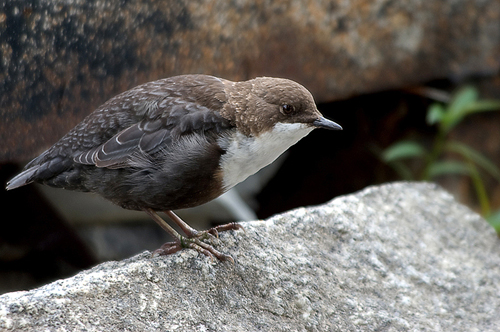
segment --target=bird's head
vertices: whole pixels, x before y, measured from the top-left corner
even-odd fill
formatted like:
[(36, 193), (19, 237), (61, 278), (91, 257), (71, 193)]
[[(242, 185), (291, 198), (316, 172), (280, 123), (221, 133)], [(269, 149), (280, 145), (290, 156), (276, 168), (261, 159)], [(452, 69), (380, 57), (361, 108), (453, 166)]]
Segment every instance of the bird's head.
[(245, 99), (240, 101), (240, 109), (235, 112), (236, 121), (242, 131), (246, 131), (247, 134), (258, 135), (262, 132), (270, 130), (277, 125), (298, 125), (293, 127), (302, 128), (309, 131), (316, 128), (323, 128), (333, 130), (340, 130), (343, 128), (336, 123), (323, 117), (317, 108), (311, 93), (301, 85), (291, 80), (279, 78), (261, 77), (241, 83), (246, 89), (247, 93), (238, 96)]

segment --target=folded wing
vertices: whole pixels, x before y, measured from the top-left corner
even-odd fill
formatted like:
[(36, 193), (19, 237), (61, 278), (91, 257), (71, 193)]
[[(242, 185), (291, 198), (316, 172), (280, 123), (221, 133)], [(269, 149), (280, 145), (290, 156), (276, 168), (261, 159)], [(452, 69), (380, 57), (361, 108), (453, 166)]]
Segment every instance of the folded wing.
[(193, 103), (184, 103), (186, 104), (174, 106), (169, 113), (160, 113), (156, 118), (146, 119), (132, 125), (116, 134), (104, 143), (89, 150), (78, 154), (73, 158), (76, 163), (87, 165), (94, 165), (98, 167), (119, 168), (130, 166), (130, 158), (135, 152), (140, 151), (145, 154), (153, 154), (160, 149), (167, 149), (174, 142), (184, 135), (189, 135), (193, 133), (204, 133), (210, 135), (215, 135), (220, 134), (231, 127), (230, 122), (221, 116), (218, 112)]

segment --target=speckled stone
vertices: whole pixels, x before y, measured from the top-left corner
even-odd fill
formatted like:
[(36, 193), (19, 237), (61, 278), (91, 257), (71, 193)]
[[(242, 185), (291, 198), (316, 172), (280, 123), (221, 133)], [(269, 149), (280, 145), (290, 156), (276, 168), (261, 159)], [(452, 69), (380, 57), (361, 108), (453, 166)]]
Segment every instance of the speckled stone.
[(152, 258), (148, 251), (124, 261), (105, 263), (68, 279), (58, 281), (31, 291), (10, 293), (0, 296), (0, 330), (9, 331), (323, 331), (498, 331), (500, 327), (500, 257), (498, 253), (500, 241), (486, 221), (466, 207), (459, 204), (446, 192), (434, 185), (422, 183), (395, 183), (366, 189), (358, 193), (338, 198), (322, 206), (298, 209), (266, 220), (243, 223), (246, 231), (222, 233), (219, 249), (234, 256), (235, 264), (215, 262), (191, 249), (168, 256)]
[(420, 1), (363, 0), (345, 1), (252, 1), (248, 0), (207, 2), (203, 1), (125, 0), (120, 1), (86, 0), (8, 0), (0, 6), (0, 161), (29, 159), (53, 143), (100, 104), (114, 95), (141, 83), (179, 74), (198, 73), (210, 74), (232, 80), (243, 80), (262, 75), (290, 78), (306, 86), (320, 102), (386, 89), (412, 85), (438, 78), (460, 78), (468, 75), (495, 73), (499, 69), (500, 33), (500, 3), (494, 0)]

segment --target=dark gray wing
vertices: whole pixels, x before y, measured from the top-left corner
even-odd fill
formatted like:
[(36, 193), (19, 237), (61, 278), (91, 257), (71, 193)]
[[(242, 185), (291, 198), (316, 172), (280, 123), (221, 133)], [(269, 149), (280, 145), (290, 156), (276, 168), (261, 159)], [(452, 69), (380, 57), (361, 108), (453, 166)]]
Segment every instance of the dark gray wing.
[[(104, 143), (74, 157), (74, 161), (81, 164), (92, 165), (99, 167), (118, 168), (125, 167), (129, 165), (131, 155), (140, 150), (143, 154), (153, 154), (160, 149), (167, 149), (174, 142), (183, 136), (195, 133), (203, 133), (210, 136), (221, 134), (232, 127), (229, 121), (221, 116), (218, 112), (193, 102), (180, 102), (167, 112), (155, 112), (158, 116), (154, 118), (147, 118), (126, 128), (112, 137)], [(160, 102), (159, 107), (163, 107)]]

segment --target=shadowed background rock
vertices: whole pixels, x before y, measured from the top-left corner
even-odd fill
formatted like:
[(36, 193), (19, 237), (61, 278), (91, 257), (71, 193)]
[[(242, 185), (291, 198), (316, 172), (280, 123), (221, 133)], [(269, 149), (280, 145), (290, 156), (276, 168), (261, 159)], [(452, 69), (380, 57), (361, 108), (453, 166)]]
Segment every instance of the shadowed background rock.
[(141, 83), (179, 74), (205, 73), (236, 81), (246, 80), (261, 75), (290, 78), (306, 86), (320, 103), (358, 94), (411, 85), (439, 78), (458, 78), (473, 74), (491, 74), (499, 69), (500, 35), (500, 4), (496, 1), (385, 1), (273, 1), (268, 6), (250, 1), (226, 2), (171, 1), (153, 0), (109, 1), (9, 0), (0, 9), (0, 118), (0, 161), (28, 159), (54, 142), (96, 107), (114, 95)]

